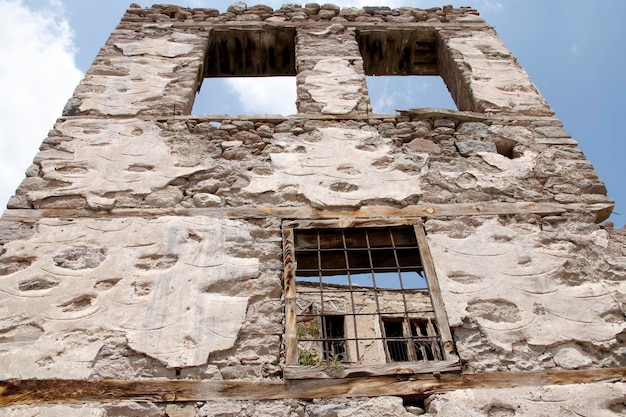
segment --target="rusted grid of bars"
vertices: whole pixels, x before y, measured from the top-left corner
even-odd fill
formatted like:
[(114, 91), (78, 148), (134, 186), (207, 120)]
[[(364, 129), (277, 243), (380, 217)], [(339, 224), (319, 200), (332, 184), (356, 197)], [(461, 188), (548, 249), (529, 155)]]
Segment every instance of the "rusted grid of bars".
[[(377, 228), (323, 229), (297, 230), (295, 234), (296, 273), (297, 293), (309, 296), (319, 295), (319, 302), (312, 303), (298, 312), (298, 323), (315, 321), (320, 328), (311, 334), (298, 334), (298, 340), (305, 342), (321, 342), (323, 359), (339, 358), (344, 362), (358, 363), (361, 356), (359, 344), (365, 341), (380, 341), (385, 352), (387, 362), (406, 361), (427, 361), (442, 360), (441, 343), (433, 318), (435, 312), (431, 309), (411, 309), (407, 298), (419, 293), (427, 294), (428, 290), (413, 227), (381, 227)], [(350, 309), (341, 314), (326, 308), (325, 299), (341, 293), (348, 293)], [(364, 313), (357, 310), (355, 297), (358, 293), (373, 296), (376, 308), (374, 313)], [(378, 336), (359, 335), (358, 321), (372, 317), (378, 324), (380, 331)], [(386, 296), (394, 293), (401, 298), (402, 304), (400, 311), (389, 311), (382, 307)], [(356, 360), (348, 360), (346, 344), (351, 342), (355, 345)], [(345, 325), (351, 322), (353, 337), (347, 337), (344, 331)]]

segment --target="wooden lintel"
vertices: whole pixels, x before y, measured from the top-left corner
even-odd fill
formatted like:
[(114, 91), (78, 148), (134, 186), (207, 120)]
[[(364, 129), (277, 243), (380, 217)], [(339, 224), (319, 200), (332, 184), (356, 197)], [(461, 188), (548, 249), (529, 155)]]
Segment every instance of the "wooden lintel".
[(356, 209), (318, 209), (307, 207), (253, 207), (195, 208), (186, 209), (176, 208), (160, 208), (114, 209), (110, 211), (96, 211), (81, 209), (7, 209), (0, 219), (6, 221), (36, 221), (42, 218), (113, 218), (169, 216), (203, 216), (238, 219), (255, 218), (305, 219), (312, 220), (346, 218), (419, 218), (438, 217), (531, 214), (546, 215), (557, 215), (572, 211), (584, 210), (596, 214), (596, 221), (600, 222), (609, 217), (615, 203), (571, 204), (521, 202), (512, 203), (491, 202), (479, 202), (481, 203), (413, 205), (401, 208), (386, 206), (366, 206)]
[[(165, 116), (151, 115), (115, 116), (116, 119), (138, 119), (146, 121), (174, 121), (179, 120), (184, 121), (191, 120), (199, 122), (221, 122), (225, 120), (245, 120), (274, 123), (278, 123), (289, 120), (355, 120), (393, 119), (408, 117), (416, 120), (424, 118), (448, 118), (460, 121), (480, 121), (492, 123), (525, 122), (530, 123), (540, 121), (562, 124), (555, 116), (541, 116), (510, 115), (495, 113), (483, 113), (435, 108), (416, 108), (414, 109), (396, 109), (399, 114), (393, 113), (373, 113), (365, 114), (357, 113), (350, 113), (342, 115), (329, 115), (321, 113), (301, 113), (287, 116), (278, 114), (237, 114), (233, 115), (227, 114), (199, 115), (171, 115)], [(82, 115), (78, 116), (61, 116), (58, 121), (72, 120), (111, 119), (111, 115)]]
[[(183, 22), (170, 20), (170, 21), (165, 20), (160, 22), (134, 21), (123, 20), (119, 23), (121, 27), (131, 27), (142, 26), (179, 29), (194, 29), (221, 28), (231, 30), (243, 30), (251, 28), (287, 28), (310, 27), (323, 27), (338, 23), (339, 22), (321, 21), (304, 21), (298, 22), (290, 21), (276, 22), (238, 21), (216, 22)], [(486, 23), (482, 22), (416, 22), (412, 23), (408, 22), (404, 23), (376, 22), (352, 22), (340, 22), (346, 27), (361, 30), (373, 30), (377, 29), (400, 30), (420, 29), (427, 30), (474, 30), (474, 31), (491, 29), (492, 27)]]
[(378, 376), (428, 374), (450, 372), (459, 372), (461, 369), (458, 360), (447, 360), (445, 361), (419, 362), (398, 362), (387, 364), (361, 365), (347, 366), (286, 366), (283, 372), (285, 379), (291, 380), (314, 379), (327, 379), (365, 377)]
[(305, 399), (339, 397), (378, 396), (389, 395), (407, 397), (425, 396), (459, 389), (480, 388), (505, 388), (525, 386), (561, 385), (585, 383), (622, 381), (626, 379), (626, 367), (582, 370), (561, 370), (526, 372), (501, 372), (474, 374), (446, 373), (339, 379), (316, 379), (289, 381), (230, 381), (172, 380), (18, 380), (0, 381), (0, 406), (25, 404), (75, 402), (113, 402), (123, 400), (138, 401), (171, 402), (227, 400), (268, 400), (292, 398)]

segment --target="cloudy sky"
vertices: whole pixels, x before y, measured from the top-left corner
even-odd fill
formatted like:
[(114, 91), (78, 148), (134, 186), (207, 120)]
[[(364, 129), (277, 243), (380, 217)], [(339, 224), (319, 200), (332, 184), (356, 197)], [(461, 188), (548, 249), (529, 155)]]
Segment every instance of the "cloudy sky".
[[(535, 83), (606, 183), (610, 197), (616, 200), (615, 213), (610, 220), (620, 227), (626, 222), (626, 188), (620, 183), (626, 176), (626, 164), (622, 162), (626, 147), (620, 120), (625, 112), (626, 82), (622, 69), (625, 60), (626, 28), (622, 21), (626, 13), (626, 0), (462, 0), (457, 6), (473, 6), (495, 28)], [(117, 23), (132, 0), (0, 0), (0, 159), (0, 208), (4, 206), (23, 177), (39, 145), (61, 112), (63, 106), (109, 34)], [(199, 98), (195, 113), (251, 113), (257, 108), (273, 113), (294, 114), (295, 88), (290, 80), (270, 79), (265, 85), (247, 84), (245, 80), (209, 86), (205, 81), (202, 91), (229, 90), (231, 100), (217, 102)], [(439, 79), (402, 78), (403, 86), (398, 86), (396, 80), (386, 77), (367, 81), (375, 112), (392, 112), (397, 108), (429, 106), (453, 108), (448, 94)], [(404, 5), (423, 8), (445, 4), (453, 1), (411, 0), (335, 0), (335, 4), (342, 6), (362, 6), (382, 3), (393, 8)], [(212, 7), (224, 11), (232, 1), (198, 0), (171, 0), (169, 2), (191, 7)], [(416, 103), (405, 91), (421, 92), (426, 101)], [(258, 0), (264, 4), (278, 9), (286, 1)], [(134, 0), (145, 8), (158, 1)], [(278, 91), (288, 99), (276, 101)]]

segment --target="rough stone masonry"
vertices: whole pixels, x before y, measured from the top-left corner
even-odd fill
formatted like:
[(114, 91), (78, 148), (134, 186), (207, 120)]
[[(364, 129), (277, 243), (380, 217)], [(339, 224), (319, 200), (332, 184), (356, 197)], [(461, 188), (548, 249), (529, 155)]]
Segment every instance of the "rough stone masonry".
[[(279, 9), (236, 2), (224, 14), (215, 9), (156, 5), (148, 9), (131, 4), (47, 136), (0, 221), (0, 414), (6, 416), (411, 416), (514, 416), (543, 415), (612, 416), (625, 415), (626, 232), (605, 222), (613, 207), (602, 181), (493, 28), (472, 8), (341, 8), (327, 4), (285, 5)], [(287, 221), (334, 224), (345, 228), (360, 224), (410, 224), (422, 228), (433, 272), (438, 294), (452, 340), (446, 364), (391, 363), (382, 356), (381, 365), (359, 368), (359, 363), (292, 367), (285, 358), (289, 337), (288, 265), (283, 234)], [(191, 107), (205, 77), (291, 75), (297, 87), (297, 115), (191, 115)], [(401, 109), (395, 114), (372, 113), (366, 81), (368, 75), (440, 75), (459, 109)]]

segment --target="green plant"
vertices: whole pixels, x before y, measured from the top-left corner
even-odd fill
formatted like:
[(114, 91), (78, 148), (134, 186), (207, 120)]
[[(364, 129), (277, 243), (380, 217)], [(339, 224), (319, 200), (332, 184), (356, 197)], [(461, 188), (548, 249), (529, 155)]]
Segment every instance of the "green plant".
[(306, 366), (317, 366), (322, 364), (323, 362), (318, 356), (317, 352), (312, 349), (298, 349), (298, 361), (299, 365)]
[(319, 322), (316, 320), (309, 320), (309, 321), (298, 324), (297, 329), (297, 335), (298, 339), (306, 339), (306, 338), (318, 336), (320, 331)]
[(340, 366), (342, 365), (342, 361), (343, 359), (341, 355), (337, 354), (329, 358), (327, 361), (328, 366)]
[(319, 358), (317, 351), (314, 349), (304, 349), (300, 348), (298, 351), (298, 361), (299, 365), (304, 366), (325, 366), (334, 367), (341, 366), (343, 360), (342, 356), (338, 354), (331, 357), (326, 360)]

